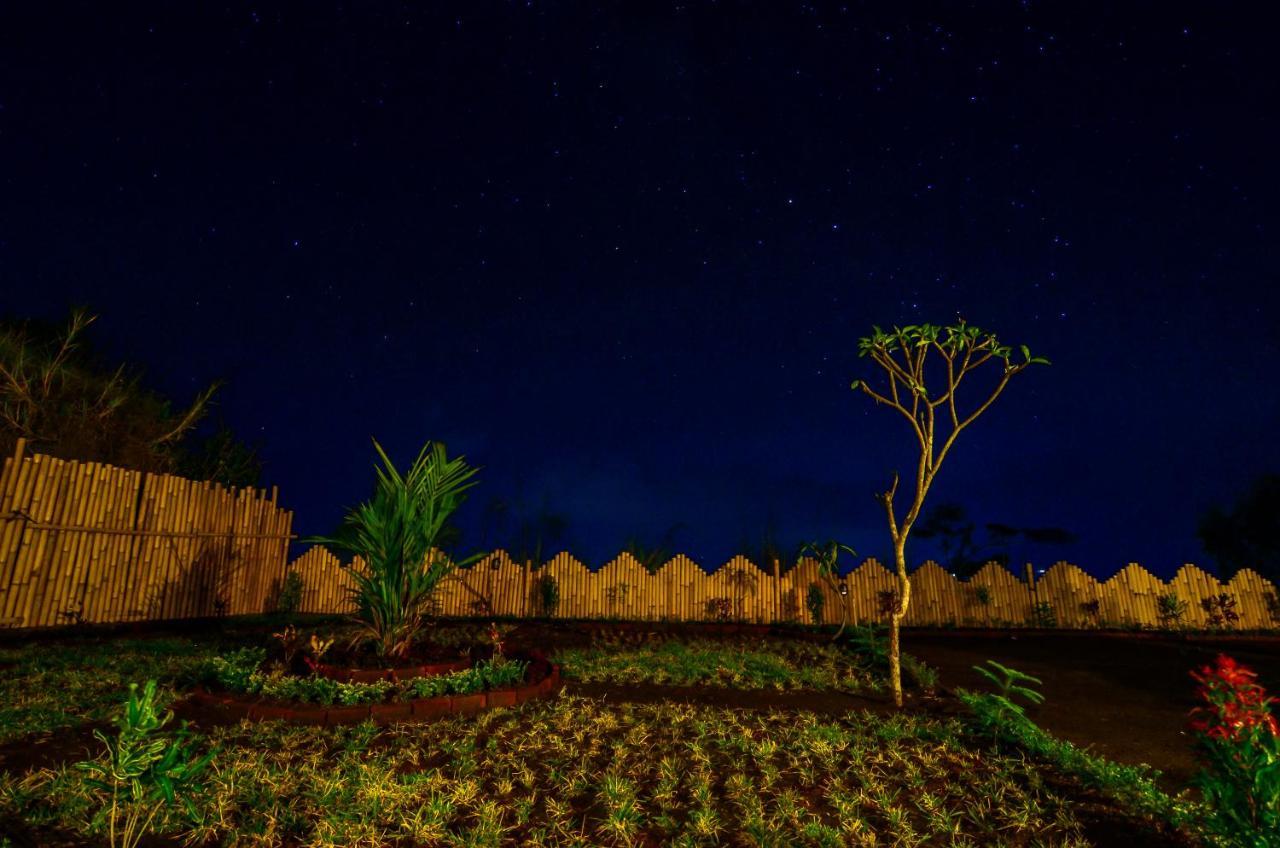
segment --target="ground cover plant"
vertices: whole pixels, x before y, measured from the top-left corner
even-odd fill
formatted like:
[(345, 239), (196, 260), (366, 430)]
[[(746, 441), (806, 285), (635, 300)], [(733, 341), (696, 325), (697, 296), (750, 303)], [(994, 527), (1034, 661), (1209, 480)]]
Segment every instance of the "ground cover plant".
[[(558, 701), (421, 725), (319, 729), (269, 723), (216, 728), (208, 740), (215, 747), (194, 812), (167, 806), (156, 813), (155, 830), (201, 844), (348, 846), (415, 845), (882, 845), (1088, 845), (1083, 824), (1072, 812), (1072, 794), (1048, 781), (1038, 765), (1017, 754), (974, 751), (958, 722), (903, 714), (884, 716), (854, 712), (835, 718), (675, 704), (639, 705), (568, 696)], [(0, 807), (21, 811), (34, 823), (56, 823), (90, 835), (103, 834), (96, 793), (81, 769), (59, 766), (5, 781)]]
[(87, 722), (102, 722), (111, 718), (130, 682), (148, 679), (158, 680), (156, 703), (162, 707), (168, 706), (197, 667), (218, 654), (219, 646), (208, 641), (178, 638), (77, 641), (58, 644), (29, 644), (19, 647), (0, 648), (0, 743)]
[(861, 658), (844, 649), (827, 644), (816, 644), (799, 641), (757, 638), (736, 640), (670, 640), (633, 646), (598, 645), (561, 651), (556, 656), (566, 678), (590, 682), (647, 683), (674, 685), (703, 685), (784, 690), (804, 689), (854, 692), (877, 691), (880, 687)]
[[(208, 721), (196, 712), (196, 734), (182, 741), (183, 760), (204, 763), (197, 776), (202, 789), (171, 803), (118, 806), (117, 821), (136, 811), (151, 819), (152, 845), (340, 846), (621, 845), (1108, 845), (1108, 834), (1171, 845), (1264, 844), (1196, 839), (1207, 810), (1188, 795), (1169, 796), (1149, 769), (1110, 762), (1039, 729), (1024, 708), (1036, 702), (1038, 682), (1005, 665), (987, 663), (987, 692), (960, 692), (959, 700), (914, 699), (909, 712), (895, 711), (887, 693), (887, 640), (880, 630), (853, 628), (836, 644), (820, 637), (693, 636), (667, 630), (659, 640), (631, 633), (604, 641), (592, 631), (561, 626), (561, 634), (580, 640), (551, 654), (577, 675), (561, 698), (419, 724), (310, 727), (277, 722)], [(149, 708), (154, 716), (172, 704), (184, 718), (180, 694), (212, 674), (250, 696), (342, 704), (439, 693), (402, 690), (403, 684), (346, 684), (315, 678), (307, 691), (272, 691), (286, 677), (271, 672), (272, 626), (218, 639), (132, 639), (10, 649), (25, 665), (6, 668), (42, 669), (41, 686), (66, 693), (62, 722), (89, 744), (58, 760), (5, 759), (21, 740), (0, 748), (0, 835), (13, 820), (33, 829), (35, 844), (56, 833), (67, 846), (110, 842), (111, 794), (101, 776), (114, 757), (82, 722), (117, 715), (129, 691), (62, 686), (87, 674), (87, 663), (114, 655), (115, 668), (166, 676)], [(527, 633), (475, 622), (442, 624), (429, 634), (440, 644), (473, 645), (484, 636), (506, 648)], [(495, 664), (482, 660), (467, 674), (424, 679), (416, 685), (467, 692)], [(790, 707), (752, 706), (751, 689), (787, 689)], [(645, 700), (665, 685), (719, 696)], [(855, 699), (809, 708), (826, 690)], [(109, 724), (94, 727), (114, 741)]]

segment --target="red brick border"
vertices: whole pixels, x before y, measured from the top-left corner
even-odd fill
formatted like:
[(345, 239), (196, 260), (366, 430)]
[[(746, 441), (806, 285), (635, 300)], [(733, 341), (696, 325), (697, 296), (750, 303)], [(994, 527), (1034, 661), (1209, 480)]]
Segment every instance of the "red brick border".
[(333, 726), (357, 723), (371, 719), (379, 724), (423, 721), (451, 714), (473, 714), (486, 709), (512, 706), (535, 699), (548, 697), (559, 690), (562, 684), (560, 666), (552, 665), (550, 674), (539, 683), (466, 695), (450, 695), (378, 704), (350, 706), (290, 705), (222, 693), (214, 693), (197, 686), (189, 697), (195, 702), (223, 709), (231, 718), (245, 718), (253, 721), (282, 720), (297, 724)]
[(469, 657), (458, 660), (440, 663), (407, 666), (389, 669), (364, 669), (340, 667), (321, 663), (316, 665), (316, 673), (321, 676), (341, 682), (374, 683), (385, 679), (394, 682), (424, 677), (432, 677), (468, 669), (473, 666)]

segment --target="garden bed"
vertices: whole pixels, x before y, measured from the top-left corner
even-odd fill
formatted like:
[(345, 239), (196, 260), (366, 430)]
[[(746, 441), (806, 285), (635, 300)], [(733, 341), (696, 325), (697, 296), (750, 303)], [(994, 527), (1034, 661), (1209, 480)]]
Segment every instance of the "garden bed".
[[(178, 718), (190, 720), (201, 749), (218, 748), (216, 765), (197, 804), (210, 818), (194, 831), (175, 818), (161, 820), (151, 846), (238, 844), (278, 845), (615, 844), (734, 844), (739, 834), (768, 833), (779, 844), (955, 844), (1190, 845), (1194, 843), (1043, 760), (989, 747), (962, 731), (965, 712), (949, 688), (989, 689), (970, 667), (990, 657), (1042, 677), (1046, 703), (1027, 712), (1046, 729), (1121, 762), (1147, 762), (1166, 771), (1162, 786), (1178, 792), (1190, 774), (1190, 741), (1181, 732), (1194, 692), (1186, 671), (1213, 658), (1217, 646), (1207, 640), (1123, 640), (1021, 631), (990, 638), (959, 631), (906, 632), (903, 646), (941, 671), (937, 694), (908, 689), (906, 713), (895, 710), (882, 679), (826, 662), (829, 633), (744, 630), (715, 632), (702, 627), (584, 622), (530, 622), (506, 632), (507, 643), (544, 646), (561, 696), (547, 699), (531, 685), (364, 704), (285, 704), (259, 695), (235, 697), (192, 687), (195, 674), (212, 659), (270, 641), (269, 627), (183, 639), (116, 640), (86, 639), (0, 651), (0, 833), (19, 845), (98, 845), (84, 815), (90, 792), (74, 762), (102, 755), (92, 729), (106, 730), (128, 680), (154, 676)], [(1269, 689), (1280, 689), (1280, 652), (1273, 645), (1236, 642), (1231, 650), (1255, 666)], [(443, 622), (440, 643), (471, 641), (475, 624)]]
[(429, 720), (452, 714), (468, 715), (492, 708), (513, 706), (532, 700), (548, 697), (560, 689), (561, 680), (560, 667), (552, 665), (549, 674), (538, 681), (515, 687), (501, 688), (466, 694), (443, 695), (370, 704), (338, 705), (298, 704), (231, 693), (210, 692), (199, 686), (190, 694), (190, 700), (198, 706), (220, 711), (229, 720), (247, 719), (251, 721), (278, 720), (300, 724), (323, 726), (355, 724), (368, 720), (380, 723)]

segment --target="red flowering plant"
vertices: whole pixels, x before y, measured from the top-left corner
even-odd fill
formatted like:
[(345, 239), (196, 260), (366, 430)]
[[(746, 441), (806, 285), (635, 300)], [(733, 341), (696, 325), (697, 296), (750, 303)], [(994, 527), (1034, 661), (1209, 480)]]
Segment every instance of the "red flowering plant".
[(1280, 845), (1280, 728), (1270, 706), (1278, 700), (1267, 696), (1263, 687), (1257, 683), (1255, 672), (1220, 653), (1214, 665), (1207, 665), (1190, 675), (1200, 685), (1196, 693), (1206, 704), (1193, 710), (1189, 728), (1195, 735), (1195, 749), (1201, 768), (1194, 781), (1201, 790), (1210, 815), (1204, 821), (1207, 830), (1228, 845), (1255, 848)]

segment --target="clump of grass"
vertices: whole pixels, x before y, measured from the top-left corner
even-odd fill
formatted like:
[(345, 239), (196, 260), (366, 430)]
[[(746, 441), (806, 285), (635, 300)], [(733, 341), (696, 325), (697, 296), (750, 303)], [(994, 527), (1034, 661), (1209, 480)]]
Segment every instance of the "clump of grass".
[(0, 650), (0, 662), (13, 664), (0, 672), (0, 743), (89, 721), (103, 721), (110, 717), (118, 706), (120, 694), (132, 680), (152, 678), (158, 681), (156, 700), (162, 710), (176, 697), (182, 680), (190, 676), (194, 668), (214, 654), (216, 649), (188, 639), (148, 639), (76, 642), (56, 645), (33, 644), (18, 648)]

